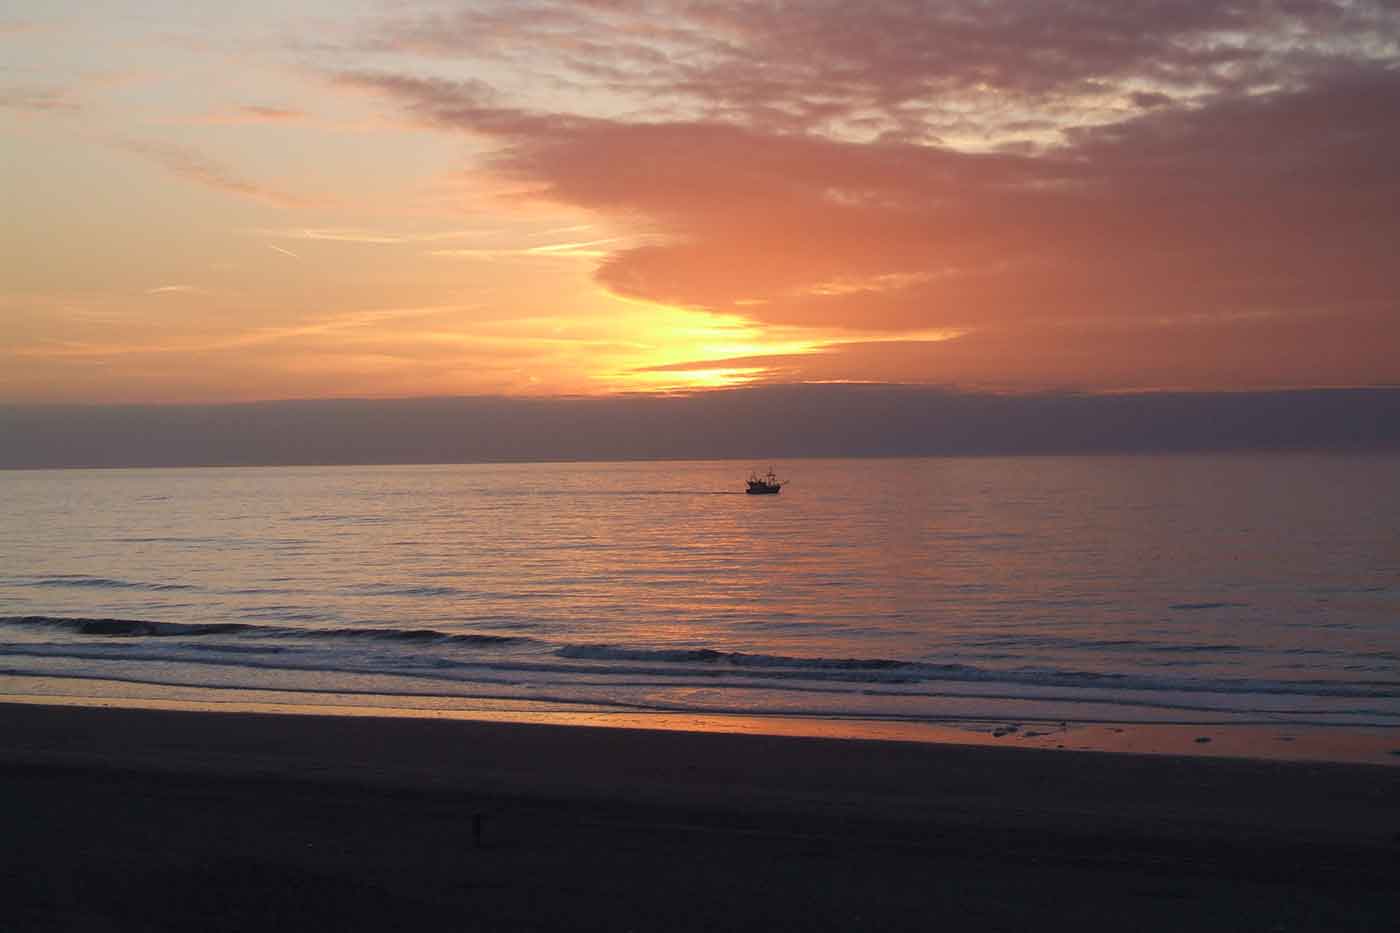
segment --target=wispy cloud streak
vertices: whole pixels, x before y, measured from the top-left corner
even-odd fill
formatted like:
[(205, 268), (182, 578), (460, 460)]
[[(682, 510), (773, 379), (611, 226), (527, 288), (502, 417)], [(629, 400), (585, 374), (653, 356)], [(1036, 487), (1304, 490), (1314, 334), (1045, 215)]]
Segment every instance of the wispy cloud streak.
[(197, 125), (224, 126), (275, 124), (279, 125), (306, 122), (311, 116), (302, 109), (261, 105), (245, 105), (233, 109), (217, 111), (186, 121)]
[(142, 342), (102, 343), (72, 340), (22, 347), (12, 352), (14, 356), (52, 359), (75, 358), (102, 358), (132, 355), (193, 354), (242, 349), (301, 338), (322, 336), (372, 327), (386, 323), (468, 310), (469, 306), (453, 305), (409, 308), (394, 308), (363, 310), (328, 316), (310, 322), (285, 326), (264, 327), (211, 337), (171, 337)]
[(55, 114), (70, 114), (79, 112), (82, 107), (67, 88), (28, 86), (0, 87), (0, 110), (8, 110)]
[(210, 294), (207, 290), (196, 286), (185, 284), (173, 284), (155, 287), (147, 290), (146, 294), (156, 295), (163, 294)]
[(320, 202), (245, 179), (229, 166), (191, 147), (153, 140), (121, 139), (114, 142), (121, 148), (146, 158), (182, 178), (205, 187), (279, 207), (285, 208), (314, 206)]

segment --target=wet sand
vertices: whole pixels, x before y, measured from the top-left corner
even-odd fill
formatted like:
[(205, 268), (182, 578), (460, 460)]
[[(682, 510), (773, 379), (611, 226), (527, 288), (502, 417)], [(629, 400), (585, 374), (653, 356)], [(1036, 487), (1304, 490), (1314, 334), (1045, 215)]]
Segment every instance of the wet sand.
[(1048, 751), (927, 744), (449, 721), (209, 713), (0, 704), (0, 782), (7, 842), (0, 857), (0, 904), (15, 930), (478, 929), (1317, 929), (1392, 929), (1400, 922), (1400, 767)]

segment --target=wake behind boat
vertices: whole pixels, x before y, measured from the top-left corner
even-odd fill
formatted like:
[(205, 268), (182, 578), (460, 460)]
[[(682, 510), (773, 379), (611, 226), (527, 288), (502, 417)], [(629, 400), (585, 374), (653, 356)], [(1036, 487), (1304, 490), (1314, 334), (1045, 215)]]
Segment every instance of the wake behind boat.
[(778, 494), (786, 481), (779, 481), (771, 468), (765, 475), (759, 475), (756, 471), (748, 478), (746, 492), (751, 495), (764, 494)]

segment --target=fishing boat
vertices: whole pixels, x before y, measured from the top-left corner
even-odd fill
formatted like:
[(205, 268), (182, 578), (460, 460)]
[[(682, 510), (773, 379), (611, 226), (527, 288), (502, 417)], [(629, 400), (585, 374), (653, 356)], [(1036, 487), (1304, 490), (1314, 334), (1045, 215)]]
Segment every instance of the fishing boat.
[(785, 482), (778, 480), (772, 468), (764, 475), (759, 475), (756, 471), (748, 478), (746, 492), (753, 495), (762, 494), (778, 494)]

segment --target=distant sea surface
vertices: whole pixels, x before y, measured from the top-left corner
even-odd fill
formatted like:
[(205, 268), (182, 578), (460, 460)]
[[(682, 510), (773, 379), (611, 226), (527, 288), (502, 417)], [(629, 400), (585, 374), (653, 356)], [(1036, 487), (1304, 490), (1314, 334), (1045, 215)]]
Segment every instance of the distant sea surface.
[(1400, 459), (1393, 456), (1244, 455), (791, 461), (773, 464), (790, 483), (778, 497), (743, 494), (749, 461), (4, 472), (0, 484), (0, 695), (160, 696), (162, 691), (384, 710), (509, 711), (758, 716), (776, 720), (956, 724), (968, 729), (1048, 732), (1062, 723), (1224, 725), (1375, 730), (1400, 729)]

